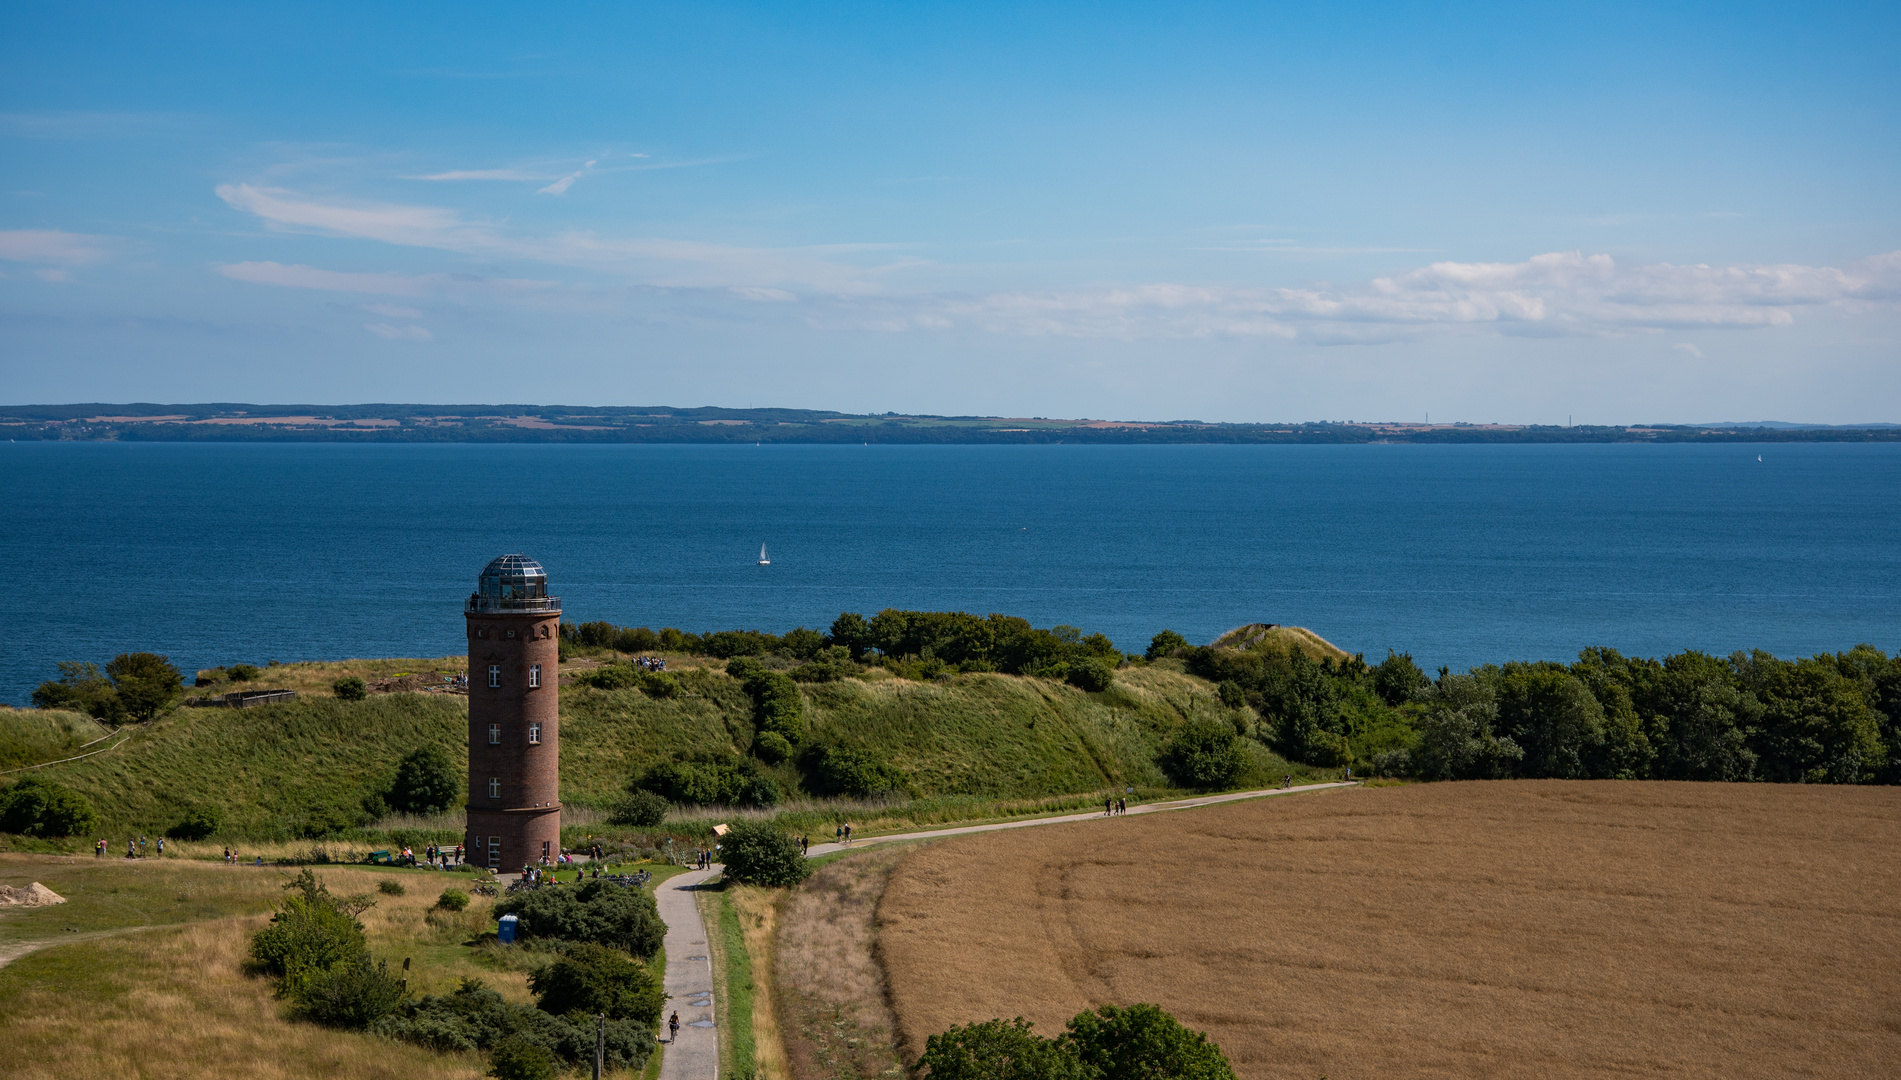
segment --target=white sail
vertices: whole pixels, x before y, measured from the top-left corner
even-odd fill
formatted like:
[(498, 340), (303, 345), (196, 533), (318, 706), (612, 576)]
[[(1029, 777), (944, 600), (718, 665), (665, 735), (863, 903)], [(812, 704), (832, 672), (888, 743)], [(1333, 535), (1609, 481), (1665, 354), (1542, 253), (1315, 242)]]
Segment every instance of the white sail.
[(767, 553), (766, 545), (762, 543), (761, 549), (758, 561), (758, 565), (769, 565), (770, 563)]

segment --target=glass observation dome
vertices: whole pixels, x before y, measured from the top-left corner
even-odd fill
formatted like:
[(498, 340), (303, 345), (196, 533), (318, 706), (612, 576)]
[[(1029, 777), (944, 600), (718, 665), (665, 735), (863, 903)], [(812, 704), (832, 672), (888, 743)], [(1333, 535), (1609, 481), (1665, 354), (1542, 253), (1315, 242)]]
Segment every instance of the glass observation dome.
[(560, 611), (559, 598), (548, 596), (546, 571), (537, 561), (520, 554), (507, 554), (494, 559), (480, 572), (477, 590), (469, 597), (467, 609), (471, 612)]

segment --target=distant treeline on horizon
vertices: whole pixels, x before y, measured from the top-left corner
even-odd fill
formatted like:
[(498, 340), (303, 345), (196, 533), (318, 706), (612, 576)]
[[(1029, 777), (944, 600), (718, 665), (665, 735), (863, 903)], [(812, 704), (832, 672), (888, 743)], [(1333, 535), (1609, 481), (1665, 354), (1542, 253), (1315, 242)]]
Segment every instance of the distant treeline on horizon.
[(85, 404), (0, 406), (0, 431), (14, 441), (153, 441), (625, 443), (1004, 444), (1329, 444), (1410, 443), (1901, 442), (1901, 425), (1803, 426), (1765, 422), (1759, 425), (1496, 425), (1383, 422), (1212, 423), (1191, 420), (1147, 421), (843, 413), (819, 410), (647, 406), (425, 405), (403, 404), (317, 405), (93, 403)]

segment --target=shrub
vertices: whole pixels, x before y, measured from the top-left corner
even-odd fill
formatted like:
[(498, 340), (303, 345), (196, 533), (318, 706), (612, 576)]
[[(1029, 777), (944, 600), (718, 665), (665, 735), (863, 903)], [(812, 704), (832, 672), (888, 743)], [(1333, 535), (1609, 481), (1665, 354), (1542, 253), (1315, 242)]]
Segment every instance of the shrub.
[(577, 1012), (652, 1025), (658, 1022), (667, 995), (645, 967), (612, 950), (593, 944), (583, 944), (568, 950), (557, 962), (529, 976), (529, 988), (541, 1009), (557, 1016)]
[(1219, 698), (1226, 707), (1233, 709), (1241, 709), (1246, 703), (1246, 694), (1240, 684), (1230, 679), (1221, 681), (1217, 687), (1217, 693)]
[(785, 673), (776, 671), (754, 671), (745, 680), (745, 688), (755, 701), (754, 720), (758, 731), (777, 733), (793, 744), (803, 741), (804, 735), (803, 696), (796, 682)]
[[(508, 1057), (504, 1045), (528, 1044), (545, 1050), (554, 1060), (573, 1065), (592, 1063), (597, 1029), (593, 1018), (572, 1019), (554, 1016), (531, 1007), (509, 1003), (478, 980), (465, 979), (454, 994), (407, 999), (374, 1026), (377, 1033), (442, 1051), (490, 1050), (498, 1059)], [(650, 1031), (640, 1023), (609, 1019), (605, 1024), (606, 1065), (611, 1069), (638, 1071), (648, 1060), (656, 1044)]]
[(447, 911), (458, 912), (465, 910), (471, 901), (467, 893), (458, 889), (451, 888), (443, 890), (434, 907)]
[(33, 692), (32, 701), (37, 709), (69, 709), (84, 712), (96, 719), (115, 725), (125, 720), (125, 708), (110, 680), (93, 663), (77, 662), (59, 662), (60, 680), (44, 682)]
[(284, 886), (297, 892), (281, 901), (270, 923), (255, 934), (250, 948), (253, 961), (265, 972), (281, 979), (287, 987), (308, 972), (323, 971), (340, 961), (365, 952), (363, 929), (353, 916), (367, 901), (335, 899), (307, 867), (297, 878)]
[(771, 825), (763, 822), (739, 822), (720, 840), (720, 854), (725, 876), (741, 883), (779, 887), (797, 884), (809, 876), (811, 870), (796, 841)]
[(625, 951), (641, 958), (650, 957), (660, 948), (666, 932), (651, 894), (596, 879), (576, 888), (542, 889), (505, 898), (494, 906), (495, 917), (516, 913), (520, 918), (520, 931), (524, 937), (598, 944)]
[(1152, 1004), (1136, 1004), (1123, 1009), (1109, 1004), (1097, 1010), (1080, 1013), (1070, 1021), (1063, 1042), (1087, 1071), (1100, 1080), (1235, 1080), (1233, 1070), (1219, 1047), (1201, 1033), (1190, 1030), (1162, 1009)]
[(639, 671), (638, 685), (642, 692), (653, 698), (670, 699), (679, 697), (683, 690), (678, 680), (671, 673)]
[(612, 823), (642, 828), (653, 828), (661, 826), (673, 805), (665, 798), (650, 791), (638, 790), (627, 794), (616, 807), (611, 817)]
[(558, 1061), (548, 1048), (538, 1043), (521, 1038), (511, 1038), (495, 1045), (491, 1053), (491, 1069), (488, 1075), (499, 1080), (553, 1080), (557, 1073)]
[(807, 786), (818, 794), (847, 796), (860, 798), (883, 793), (908, 793), (909, 785), (904, 773), (866, 752), (831, 746), (820, 746), (807, 753), (803, 762), (807, 772)]
[(99, 827), (99, 816), (90, 803), (79, 793), (34, 774), (29, 774), (0, 793), (0, 831), (35, 837), (63, 837), (93, 832)]
[(309, 971), (294, 979), (288, 994), (297, 1014), (318, 1023), (339, 1028), (365, 1028), (396, 1009), (405, 994), (401, 982), (387, 971), (386, 963), (372, 961), (367, 952), (360, 951), (321, 970)]
[(1210, 722), (1196, 722), (1184, 726), (1168, 744), (1157, 763), (1177, 786), (1202, 790), (1215, 790), (1231, 787), (1246, 768), (1248, 761), (1243, 742), (1229, 725)]
[(782, 647), (785, 652), (800, 660), (809, 660), (826, 647), (826, 636), (815, 630), (799, 626), (782, 637)]
[(1076, 1057), (1062, 1043), (1037, 1036), (1029, 1022), (1020, 1016), (1010, 1021), (998, 1019), (953, 1028), (930, 1037), (919, 1065), (927, 1071), (928, 1080), (1091, 1080)]
[(754, 743), (753, 750), (758, 757), (769, 764), (775, 764), (790, 758), (795, 751), (792, 745), (781, 733), (768, 731), (758, 736)]
[(233, 682), (243, 682), (255, 680), (261, 672), (256, 666), (248, 664), (236, 664), (229, 666), (226, 670), (226, 677)]
[(780, 794), (777, 785), (758, 774), (757, 766), (751, 761), (726, 755), (706, 754), (685, 761), (657, 763), (630, 784), (631, 791), (647, 790), (661, 796), (669, 802), (693, 805), (769, 806), (778, 803)]
[(223, 823), (221, 811), (212, 804), (200, 804), (190, 809), (180, 821), (167, 830), (166, 834), (169, 838), (188, 840), (202, 840), (212, 835), (222, 827)]
[(445, 753), (435, 746), (424, 746), (413, 750), (399, 763), (386, 799), (393, 808), (411, 813), (428, 814), (446, 810), (461, 800), (464, 790), (463, 778)]
[(1430, 680), (1418, 667), (1409, 653), (1395, 653), (1389, 650), (1388, 657), (1372, 669), (1375, 693), (1389, 706), (1397, 706), (1425, 697), (1431, 686)]
[(1154, 636), (1145, 652), (1145, 659), (1153, 660), (1174, 655), (1177, 650), (1187, 650), (1190, 646), (1186, 639), (1177, 632), (1165, 629)]
[(406, 888), (401, 882), (387, 878), (378, 880), (378, 891), (386, 895), (401, 896), (406, 894)]
[(1106, 660), (1098, 659), (1086, 659), (1070, 663), (1066, 679), (1069, 683), (1087, 692), (1099, 692), (1109, 689), (1114, 677), (1114, 666)]
[(352, 675), (337, 679), (332, 685), (333, 692), (338, 699), (349, 701), (358, 701), (365, 700), (368, 695), (368, 686), (362, 678)]

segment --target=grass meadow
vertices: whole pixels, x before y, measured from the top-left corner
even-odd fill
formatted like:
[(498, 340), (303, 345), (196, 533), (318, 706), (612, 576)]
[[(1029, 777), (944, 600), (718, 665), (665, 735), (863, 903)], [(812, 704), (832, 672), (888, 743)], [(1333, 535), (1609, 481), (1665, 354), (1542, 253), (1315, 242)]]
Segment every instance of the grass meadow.
[(1104, 1003), (1156, 1002), (1221, 1044), (1244, 1080), (1274, 1077), (1865, 1077), (1901, 1075), (1901, 793), (1891, 788), (1593, 781), (1509, 781), (1375, 787), (957, 839), (922, 846), (898, 865), (878, 906), (877, 950), (883, 959), (904, 1053), (914, 1061), (926, 1036), (956, 1024), (1021, 1014), (1052, 1035), (1076, 1012)]

